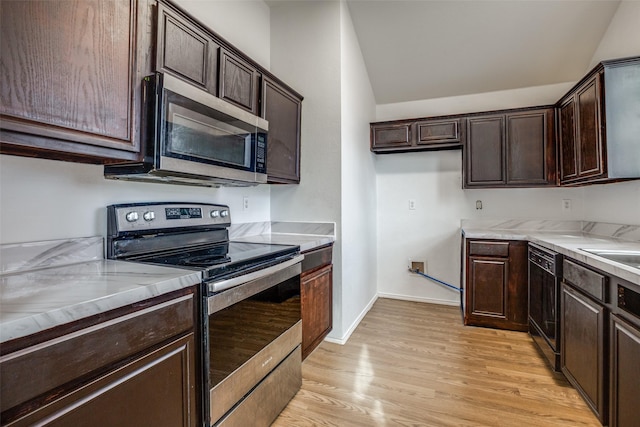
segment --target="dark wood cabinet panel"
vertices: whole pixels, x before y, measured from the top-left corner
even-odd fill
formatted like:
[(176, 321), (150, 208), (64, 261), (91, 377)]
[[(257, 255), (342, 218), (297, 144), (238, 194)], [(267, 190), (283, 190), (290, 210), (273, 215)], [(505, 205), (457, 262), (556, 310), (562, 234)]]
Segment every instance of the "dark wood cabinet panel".
[(636, 426), (638, 422), (638, 408), (640, 408), (640, 327), (629, 322), (616, 315), (612, 315), (610, 323), (611, 345), (610, 353), (611, 357), (610, 362), (610, 418), (609, 427), (629, 427)]
[(604, 173), (604, 165), (602, 161), (603, 150), (602, 149), (602, 140), (600, 124), (600, 110), (599, 79), (600, 75), (596, 74), (593, 78), (586, 83), (582, 88), (578, 90), (575, 96), (578, 129), (577, 130), (578, 145), (577, 149), (578, 159), (578, 175), (580, 178)]
[(226, 49), (222, 49), (220, 56), (219, 96), (245, 110), (257, 115), (258, 113), (258, 104), (257, 100), (259, 75), (256, 68), (252, 65), (246, 62)]
[(609, 182), (640, 178), (640, 153), (637, 149), (640, 124), (636, 118), (640, 112), (640, 57), (606, 61), (598, 65), (560, 100), (558, 104), (559, 134), (561, 151), (560, 180), (561, 185), (581, 185), (599, 182)]
[(563, 182), (577, 177), (577, 167), (575, 147), (575, 104), (572, 97), (569, 100), (560, 106), (559, 113), (559, 119), (560, 123), (559, 130), (559, 139), (560, 165), (559, 169), (560, 177), (560, 181)]
[(466, 168), (467, 166), (466, 187), (494, 185), (501, 185), (505, 183), (504, 166), (504, 160), (503, 156), (505, 140), (504, 129), (504, 115), (492, 115), (469, 118), (467, 123)]
[(219, 52), (219, 47), (209, 36), (194, 25), (179, 16), (160, 2), (158, 8), (158, 32), (156, 56), (156, 69), (160, 71), (169, 72), (217, 96), (217, 64)]
[(44, 1), (1, 1), (0, 8), (2, 54), (0, 58), (1, 140), (3, 153), (47, 157), (99, 163), (109, 159), (135, 159), (140, 151), (138, 109), (142, 76), (150, 71), (150, 35), (151, 5), (145, 0), (121, 0), (115, 1), (77, 0), (60, 2)]
[(605, 307), (563, 283), (561, 302), (562, 311), (561, 316), (561, 361), (562, 371), (568, 379), (580, 393), (602, 423), (605, 423), (606, 416), (605, 375), (605, 328)]
[(461, 141), (460, 127), (461, 119), (455, 118), (457, 119), (422, 121), (416, 123), (417, 133), (417, 144), (422, 145), (441, 144), (460, 143)]
[(464, 318), (465, 325), (471, 325), (523, 331), (527, 330), (527, 242), (513, 241), (482, 241), (466, 239), (466, 274)]
[[(0, 404), (3, 423), (19, 426), (38, 425), (114, 425), (132, 426), (145, 425), (152, 419), (163, 426), (167, 419), (174, 420), (171, 425), (195, 426), (199, 420), (197, 393), (200, 385), (196, 383), (195, 314), (197, 310), (192, 289), (185, 295), (167, 300), (162, 296), (116, 310), (117, 316), (104, 321), (103, 314), (79, 321), (69, 333), (1, 355), (0, 360)], [(157, 417), (147, 413), (149, 401), (153, 406), (162, 406)]]
[(302, 344), (302, 358), (305, 359), (322, 341), (332, 329), (333, 297), (333, 286), (332, 245), (306, 252), (300, 281), (301, 289)]
[(130, 427), (146, 425), (165, 425), (191, 427), (197, 426), (194, 365), (195, 347), (194, 335), (191, 333), (116, 370), (98, 378), (75, 391), (37, 410), (13, 424), (17, 427), (34, 425), (88, 427), (102, 426), (107, 427), (117, 426)]
[(556, 182), (556, 152), (554, 144), (554, 109), (549, 109), (506, 115), (506, 181), (507, 185), (523, 185), (527, 186), (540, 185), (548, 185)]
[(262, 115), (269, 123), (267, 162), (268, 182), (273, 183), (299, 183), (300, 179), (301, 119), (302, 99), (268, 77), (262, 77)]
[(370, 123), (370, 150), (377, 154), (413, 151), (425, 151), (449, 149), (457, 149), (462, 147), (462, 136), (464, 132), (462, 126), (463, 116), (444, 116), (438, 117), (395, 121)]

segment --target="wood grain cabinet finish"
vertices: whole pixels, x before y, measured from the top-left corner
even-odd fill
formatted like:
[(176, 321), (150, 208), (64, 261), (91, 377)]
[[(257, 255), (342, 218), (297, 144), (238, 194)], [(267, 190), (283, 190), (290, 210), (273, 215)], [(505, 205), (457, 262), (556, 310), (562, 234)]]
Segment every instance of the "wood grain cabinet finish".
[(332, 290), (333, 286), (332, 246), (306, 252), (302, 267), (303, 271), (301, 277), (301, 306), (302, 328), (302, 356), (303, 360), (319, 345), (332, 329)]
[(196, 306), (193, 292), (154, 305), (153, 300), (143, 304), (149, 307), (139, 310), (137, 304), (127, 309), (119, 309), (118, 316), (103, 322), (94, 323), (92, 318), (82, 320), (77, 326), (81, 328), (61, 336), (4, 354), (0, 357), (2, 425), (19, 426), (43, 425), (60, 426), (126, 426), (157, 425), (196, 426), (199, 421), (196, 376), (196, 347), (194, 321)]
[(245, 61), (227, 49), (221, 49), (220, 58), (219, 91), (219, 97), (255, 115), (259, 114), (258, 104), (259, 88), (258, 84), (259, 80), (259, 74), (257, 68), (251, 64)]
[(168, 72), (181, 78), (188, 82), (205, 90), (213, 95), (217, 95), (219, 45), (213, 41), (211, 37), (193, 23), (183, 18), (163, 4), (158, 3), (158, 31), (156, 55), (156, 70), (162, 72)]
[(413, 151), (420, 151), (450, 149), (459, 149), (462, 145), (461, 139), (462, 137), (461, 117), (443, 117), (416, 119), (386, 122), (370, 123), (370, 145), (371, 151), (381, 154), (386, 153)]
[(466, 277), (464, 313), (464, 325), (470, 325), (522, 331), (527, 331), (527, 242), (513, 241), (478, 240), (466, 239)]
[(561, 368), (566, 377), (579, 392), (601, 423), (605, 424), (607, 419), (606, 406), (607, 402), (605, 376), (606, 363), (605, 358), (605, 334), (606, 310), (604, 305), (599, 303), (563, 282), (561, 297)]
[(261, 116), (269, 122), (267, 161), (268, 183), (299, 183), (300, 177), (301, 121), (302, 97), (286, 88), (265, 75), (262, 79), (262, 109)]
[(638, 424), (638, 408), (640, 408), (640, 319), (636, 318), (634, 323), (616, 315), (612, 315), (610, 321), (611, 346), (610, 351), (610, 412), (609, 427), (631, 427)]
[(475, 115), (466, 119), (467, 127), (464, 168), (464, 188), (524, 187), (556, 186), (556, 154), (554, 134), (554, 108), (538, 108), (511, 110), (483, 115)]
[(0, 4), (1, 51), (0, 60), (0, 137), (2, 153), (42, 157), (96, 163), (103, 163), (111, 159), (137, 159), (140, 150), (139, 129), (139, 107), (142, 77), (151, 72), (151, 37), (153, 6), (146, 0), (125, 0), (103, 1), (98, 0), (40, 1), (3, 0)]
[(560, 100), (557, 105), (558, 110), (560, 155), (559, 169), (560, 183), (567, 186), (601, 182), (609, 182), (640, 178), (640, 151), (637, 147), (640, 142), (640, 121), (636, 120), (640, 112), (640, 56), (617, 60), (605, 61), (599, 64)]

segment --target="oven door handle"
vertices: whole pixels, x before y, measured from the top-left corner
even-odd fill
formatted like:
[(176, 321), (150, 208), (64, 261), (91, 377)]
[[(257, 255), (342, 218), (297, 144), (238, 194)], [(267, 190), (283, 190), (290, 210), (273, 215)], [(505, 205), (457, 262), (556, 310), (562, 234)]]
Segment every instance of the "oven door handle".
[(257, 271), (230, 279), (217, 282), (213, 284), (213, 290), (218, 293), (207, 298), (208, 313), (212, 314), (235, 303), (265, 290), (301, 273), (301, 263), (305, 255), (298, 255), (291, 259), (270, 267)]

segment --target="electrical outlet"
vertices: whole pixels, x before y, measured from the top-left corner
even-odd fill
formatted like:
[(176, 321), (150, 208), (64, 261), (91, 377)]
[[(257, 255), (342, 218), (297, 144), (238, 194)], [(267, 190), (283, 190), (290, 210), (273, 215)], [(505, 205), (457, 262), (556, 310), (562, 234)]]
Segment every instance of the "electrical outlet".
[(408, 206), (409, 210), (415, 210), (416, 208), (416, 200), (414, 199), (409, 199), (408, 202)]
[(571, 211), (571, 199), (563, 199), (562, 202), (562, 210), (563, 212), (567, 212)]
[(249, 197), (247, 196), (243, 196), (243, 211), (248, 211), (249, 209)]
[(482, 210), (483, 206), (482, 207), (482, 202), (481, 200), (477, 200), (476, 203), (476, 210)]

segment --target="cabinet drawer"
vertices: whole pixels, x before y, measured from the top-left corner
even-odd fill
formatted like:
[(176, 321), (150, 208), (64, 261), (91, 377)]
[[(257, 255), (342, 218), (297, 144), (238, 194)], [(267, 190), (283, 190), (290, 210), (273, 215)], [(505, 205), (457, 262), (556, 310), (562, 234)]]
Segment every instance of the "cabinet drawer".
[(193, 329), (194, 319), (193, 294), (170, 301), (74, 332), (70, 334), (0, 357), (0, 404), (2, 412), (42, 394), (71, 382), (88, 378), (91, 373), (103, 370), (116, 363), (179, 334)]
[(305, 257), (302, 263), (302, 273), (303, 275), (322, 266), (332, 263), (332, 246), (333, 245), (313, 250), (303, 253)]
[(469, 255), (490, 256), (505, 257), (509, 257), (509, 242), (505, 242), (479, 241), (470, 241), (469, 244)]
[(603, 275), (565, 259), (563, 263), (563, 277), (564, 281), (590, 295), (600, 301), (605, 302), (606, 295), (607, 277)]

